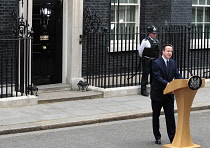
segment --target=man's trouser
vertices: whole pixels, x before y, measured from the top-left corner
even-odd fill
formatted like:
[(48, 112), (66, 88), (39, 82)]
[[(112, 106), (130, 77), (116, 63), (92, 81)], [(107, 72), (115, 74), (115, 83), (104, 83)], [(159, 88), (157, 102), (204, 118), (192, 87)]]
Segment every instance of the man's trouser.
[(146, 91), (146, 86), (148, 83), (148, 79), (150, 73), (150, 84), (152, 83), (152, 79), (153, 75), (152, 70), (152, 63), (154, 60), (154, 58), (143, 58), (142, 61), (142, 71), (141, 86), (141, 91)]

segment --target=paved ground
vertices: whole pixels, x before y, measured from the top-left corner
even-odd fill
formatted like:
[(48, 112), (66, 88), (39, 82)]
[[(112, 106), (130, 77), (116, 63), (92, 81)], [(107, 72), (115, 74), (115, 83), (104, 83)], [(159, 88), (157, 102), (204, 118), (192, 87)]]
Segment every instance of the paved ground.
[[(72, 91), (65, 90), (56, 92), (40, 94), (39, 98), (40, 104), (31, 106), (16, 107), (8, 108), (0, 108), (0, 134), (8, 134), (41, 130), (64, 127), (74, 126), (104, 122), (127, 119), (143, 117), (147, 116), (151, 116), (150, 98), (139, 95), (134, 95), (118, 97), (102, 98), (99, 96), (102, 94), (91, 91), (85, 92)], [(197, 93), (194, 100), (193, 104), (192, 109), (197, 110), (205, 109), (210, 108), (210, 87), (200, 88)], [(58, 100), (57, 98), (65, 98), (68, 96), (79, 96), (79, 94), (81, 99), (77, 98), (77, 99)], [(56, 99), (61, 102), (55, 102)], [(98, 96), (99, 98), (95, 97)]]

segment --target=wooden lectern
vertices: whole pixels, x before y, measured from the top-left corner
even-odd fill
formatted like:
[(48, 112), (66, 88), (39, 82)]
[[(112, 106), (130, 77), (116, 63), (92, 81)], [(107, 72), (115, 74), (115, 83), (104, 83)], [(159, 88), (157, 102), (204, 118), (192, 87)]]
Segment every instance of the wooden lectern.
[(193, 100), (198, 88), (205, 85), (205, 79), (199, 77), (200, 80), (197, 80), (197, 75), (194, 82), (193, 78), (194, 80), (193, 76), (189, 79), (176, 79), (169, 83), (165, 89), (164, 92), (164, 94), (170, 93), (174, 93), (176, 99), (177, 105), (178, 115), (178, 119), (176, 133), (174, 138), (172, 144), (167, 144), (163, 145), (163, 148), (201, 148), (201, 146), (193, 143), (192, 138), (190, 132), (190, 126), (189, 122), (190, 118), (190, 113)]

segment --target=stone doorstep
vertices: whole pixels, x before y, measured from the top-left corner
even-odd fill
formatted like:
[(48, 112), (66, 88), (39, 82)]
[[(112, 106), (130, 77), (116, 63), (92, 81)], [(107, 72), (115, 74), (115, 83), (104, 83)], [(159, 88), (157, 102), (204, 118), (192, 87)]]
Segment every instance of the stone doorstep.
[[(26, 96), (11, 97), (5, 98), (0, 99), (0, 108), (9, 108), (13, 107), (30, 106), (40, 104), (42, 104), (58, 102), (70, 101), (77, 100), (92, 99), (103, 98), (103, 94), (100, 92), (95, 92), (91, 91), (87, 92), (66, 91), (62, 90), (63, 91), (51, 92), (50, 94), (49, 90), (47, 93), (42, 93), (37, 96), (32, 95)], [(61, 95), (56, 95), (56, 94), (60, 94)]]
[(60, 92), (43, 93), (38, 96), (38, 104), (42, 104), (49, 103), (57, 102), (70, 101), (77, 100), (92, 99), (103, 98), (103, 93), (99, 92), (91, 91), (83, 91), (85, 92), (77, 91), (58, 91)]
[(71, 89), (71, 85), (69, 84), (60, 83), (56, 84), (52, 84), (46, 85), (41, 85), (37, 86), (38, 88), (38, 93), (44, 93), (51, 92), (62, 91), (67, 90), (65, 91), (70, 91)]

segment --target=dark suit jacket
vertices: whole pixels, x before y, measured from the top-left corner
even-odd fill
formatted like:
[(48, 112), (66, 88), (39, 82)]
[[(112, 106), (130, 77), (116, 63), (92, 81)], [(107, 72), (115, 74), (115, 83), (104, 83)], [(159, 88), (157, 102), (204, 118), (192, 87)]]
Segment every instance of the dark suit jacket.
[(174, 96), (171, 94), (163, 95), (163, 91), (169, 82), (171, 82), (174, 78), (177, 79), (182, 79), (182, 77), (180, 73), (178, 71), (175, 61), (173, 59), (169, 59), (169, 71), (167, 72), (166, 64), (165, 63), (162, 57), (161, 57), (157, 59), (153, 62), (152, 70), (153, 72), (153, 80), (151, 86), (151, 92), (150, 96), (152, 100), (159, 101), (163, 101), (169, 97), (172, 99), (174, 99)]

